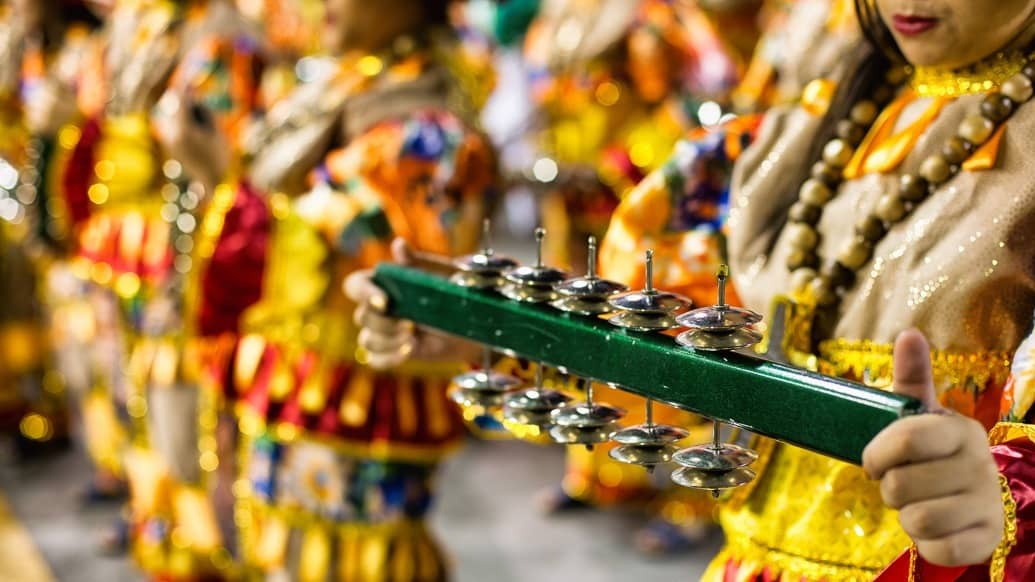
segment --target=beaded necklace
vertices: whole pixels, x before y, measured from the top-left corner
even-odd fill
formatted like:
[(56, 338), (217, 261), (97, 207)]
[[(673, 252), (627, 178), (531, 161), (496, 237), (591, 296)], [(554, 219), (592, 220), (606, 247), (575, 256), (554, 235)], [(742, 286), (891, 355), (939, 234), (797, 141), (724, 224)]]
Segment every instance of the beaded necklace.
[[(893, 70), (885, 78), (886, 85), (880, 88), (873, 99), (859, 101), (851, 108), (848, 118), (837, 125), (837, 137), (825, 145), (821, 160), (814, 165), (811, 176), (799, 189), (799, 199), (789, 211), (788, 240), (792, 248), (787, 265), (792, 274), (792, 288), (796, 293), (807, 292), (819, 307), (830, 313), (836, 312), (844, 294), (854, 285), (856, 272), (871, 261), (876, 246), (896, 224), (900, 222), (932, 193), (959, 173), (963, 164), (977, 148), (987, 142), (1021, 105), (1031, 100), (1035, 91), (1035, 65), (1024, 60), (1012, 76), (1002, 81), (992, 80), (1000, 87), (988, 93), (977, 110), (967, 114), (955, 134), (943, 147), (940, 153), (931, 155), (922, 162), (918, 174), (902, 174), (896, 191), (883, 193), (873, 211), (856, 224), (854, 237), (833, 260), (824, 261), (817, 251), (821, 239), (817, 227), (825, 206), (837, 193), (844, 178), (844, 172), (859, 145), (878, 116), (878, 105), (884, 105), (890, 94), (887, 88), (900, 86), (908, 71), (904, 69)], [(968, 86), (985, 87), (984, 82), (973, 81)]]

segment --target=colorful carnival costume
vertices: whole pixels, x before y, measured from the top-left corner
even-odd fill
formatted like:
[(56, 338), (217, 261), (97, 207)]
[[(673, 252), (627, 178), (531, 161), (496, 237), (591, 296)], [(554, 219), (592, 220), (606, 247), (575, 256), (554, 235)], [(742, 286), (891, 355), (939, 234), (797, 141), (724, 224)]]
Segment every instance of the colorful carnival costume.
[[(344, 276), (389, 258), (388, 242), (397, 235), (417, 249), (449, 255), (473, 249), (495, 179), (494, 158), (485, 141), (465, 120), (470, 113), (452, 75), (453, 49), (448, 39), (422, 46), (404, 38), (402, 54), (348, 56), (334, 62), (329, 77), (304, 85), (269, 114), (266, 130), (258, 133), (250, 177), (271, 195), (273, 215), (261, 300), (245, 312), (242, 326), (248, 333), (239, 341), (226, 387), (226, 399), (236, 403), (241, 438), (237, 520), (243, 560), (249, 571), (269, 580), (443, 580), (448, 574), (445, 562), (424, 521), (432, 501), (432, 480), (437, 464), (465, 436), (461, 418), (446, 396), (447, 384), (459, 365), (416, 362), (386, 373), (366, 367), (351, 318), (353, 307), (340, 291)], [(238, 189), (256, 188), (243, 181)]]
[[(637, 2), (545, 2), (537, 19), (531, 24), (525, 44), (525, 57), (533, 98), (542, 126), (534, 131), (535, 148), (541, 158), (534, 177), (544, 183), (549, 194), (544, 202), (544, 223), (555, 242), (548, 253), (556, 265), (582, 264), (581, 258), (567, 247), (582, 249), (586, 235), (602, 235), (611, 213), (621, 196), (664, 160), (664, 155), (688, 128), (700, 126), (699, 106), (710, 99), (722, 101), (737, 80), (738, 57), (716, 29), (716, 23), (692, 3), (673, 3), (652, 0)], [(752, 10), (742, 11), (741, 19), (750, 22)]]
[[(836, 195), (823, 210), (821, 256), (837, 256), (840, 265), (855, 264), (860, 271), (856, 285), (847, 285), (836, 317), (825, 293), (826, 275), (811, 287), (799, 271), (797, 290), (787, 269), (796, 258), (788, 255), (794, 230), (803, 230), (793, 211), (786, 229), (771, 217), (787, 212), (796, 195), (756, 197), (757, 187), (780, 193), (778, 172), (757, 171), (764, 155), (814, 141), (819, 116), (801, 107), (770, 113), (755, 147), (739, 161), (732, 194), (738, 208), (730, 217), (731, 260), (741, 273), (737, 286), (746, 303), (760, 309), (775, 299), (769, 290), (783, 290), (792, 299), (785, 352), (794, 363), (882, 387), (891, 384), (891, 342), (900, 330), (915, 326), (931, 339), (936, 385), (946, 406), (981, 421), (990, 430), (993, 452), (1002, 471), (1008, 522), (1004, 548), (991, 565), (991, 577), (1000, 579), (1014, 540), (1009, 534), (1023, 517), (1025, 497), (1009, 493), (1027, 479), (1024, 458), (1031, 446), (1023, 425), (1027, 412), (1026, 353), (1022, 343), (1032, 327), (1032, 293), (1026, 270), (1008, 267), (1025, 263), (1034, 250), (1016, 235), (1029, 229), (1030, 200), (1020, 195), (998, 204), (978, 197), (1021, 191), (1009, 185), (1031, 180), (1024, 164), (1030, 93), (1011, 88), (1032, 83), (1021, 71), (1027, 59), (1017, 53), (976, 67), (974, 89), (963, 89), (954, 73), (915, 71), (911, 84), (877, 116), (856, 117), (871, 127), (865, 140), (845, 156)], [(812, 580), (871, 579), (910, 544), (891, 511), (882, 505), (877, 489), (860, 470), (786, 446), (770, 444), (763, 476), (747, 499), (730, 504), (721, 514), (729, 545), (710, 572), (715, 580), (732, 575), (762, 575), (765, 571)], [(1017, 113), (1001, 128), (976, 112), (986, 93), (998, 86), (1011, 98)], [(931, 159), (947, 161), (937, 152), (958, 128), (965, 141), (948, 174), (933, 171)], [(915, 180), (932, 186), (930, 195), (915, 199), (913, 213), (898, 211)], [(862, 223), (891, 225), (881, 237), (861, 230), (859, 209), (865, 209)], [(802, 487), (831, 493), (802, 499)], [(852, 242), (857, 232), (868, 237), (865, 251)], [(829, 542), (854, 536), (867, 540), (865, 544)], [(1027, 550), (1021, 545), (1016, 559), (1025, 564)], [(914, 123), (898, 123), (908, 108)], [(823, 163), (841, 162), (829, 155)]]
[[(1033, 69), (1023, 52), (1007, 50), (963, 72), (917, 69), (909, 77), (894, 67), (876, 88), (838, 114), (834, 138), (816, 135), (830, 109), (835, 80), (821, 80), (806, 89), (799, 105), (777, 108), (766, 115), (754, 145), (738, 158), (729, 201), (729, 253), (740, 298), (753, 309), (767, 310), (776, 305), (782, 315), (772, 323), (783, 331), (781, 345), (768, 346), (770, 355), (810, 369), (884, 388), (892, 384), (892, 343), (899, 332), (914, 326), (930, 339), (936, 387), (945, 406), (984, 423), (1000, 475), (1006, 521), (1004, 539), (987, 564), (945, 569), (925, 563), (900, 527), (896, 513), (884, 505), (878, 487), (861, 469), (786, 445), (762, 440), (758, 481), (724, 501), (719, 515), (728, 543), (704, 576), (707, 581), (818, 580), (1026, 580), (1032, 576), (1029, 507), (1031, 436), (1030, 338), (1035, 297), (1028, 267), (1034, 250), (1026, 233), (1031, 228), (1030, 167), (1027, 160)], [(668, 184), (704, 183), (710, 163), (720, 167), (738, 150), (728, 138), (744, 138), (743, 128), (729, 127), (727, 132), (687, 144), (667, 176)], [(689, 188), (671, 198), (671, 218), (682, 216), (682, 209), (708, 207), (715, 199), (711, 189)], [(644, 205), (664, 191), (643, 189), (637, 208), (630, 206), (625, 215), (646, 218)], [(650, 228), (656, 241), (665, 242), (665, 225)], [(819, 160), (803, 155), (819, 140)], [(851, 63), (829, 77), (839, 80)], [(670, 237), (687, 239), (673, 228)]]
[(210, 199), (202, 183), (185, 174), (183, 165), (163, 154), (153, 132), (154, 115), (163, 115), (162, 93), (188, 96), (181, 102), (197, 122), (232, 145), (257, 106), (258, 83), (257, 41), (230, 3), (217, 1), (180, 4), (163, 2), (129, 2), (118, 5), (109, 20), (104, 43), (98, 43), (95, 65), (79, 88), (87, 119), (75, 132), (78, 138), (69, 155), (63, 191), (76, 224), (77, 244), (74, 268), (91, 286), (98, 318), (104, 369), (95, 368), (95, 383), (83, 406), (88, 446), (97, 464), (125, 477), (130, 486), (129, 537), (134, 556), (146, 572), (162, 580), (191, 580), (222, 575), (232, 565), (209, 498), (210, 474), (217, 469), (214, 408), (198, 402), (211, 392), (198, 390), (199, 372), (217, 350), (211, 346), (226, 325), (212, 319), (234, 317), (225, 304), (195, 306), (203, 255), (195, 246), (205, 239), (200, 224), (212, 205), (232, 224), (242, 219), (234, 210), (235, 200)]
[[(65, 388), (71, 381), (66, 369), (54, 366), (60, 360), (62, 343), (45, 332), (47, 323), (70, 297), (62, 297), (58, 303), (50, 301), (53, 290), (49, 284), (67, 244), (66, 212), (56, 188), (62, 164), (55, 127), (74, 115), (74, 106), (61, 104), (61, 99), (71, 94), (95, 21), (82, 5), (68, 2), (60, 14), (49, 13), (43, 5), (35, 17), (8, 10), (0, 22), (0, 121), (3, 137), (0, 141), (0, 163), (6, 175), (0, 194), (4, 208), (0, 222), (0, 244), (3, 256), (0, 294), (7, 298), (0, 316), (0, 350), (5, 354), (0, 365), (0, 384), (4, 386), (0, 401), (0, 423), (5, 431), (17, 427), (24, 443), (39, 443), (66, 436)], [(38, 101), (54, 102), (50, 110), (40, 113)]]

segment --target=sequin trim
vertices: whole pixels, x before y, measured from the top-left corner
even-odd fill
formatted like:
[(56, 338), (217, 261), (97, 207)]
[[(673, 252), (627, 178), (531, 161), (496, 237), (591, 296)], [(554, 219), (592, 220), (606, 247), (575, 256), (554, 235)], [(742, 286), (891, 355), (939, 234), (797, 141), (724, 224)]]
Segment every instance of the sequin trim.
[(999, 87), (1004, 82), (1021, 71), (1028, 59), (1022, 52), (1000, 53), (971, 67), (961, 70), (949, 70), (919, 67), (914, 70), (910, 83), (915, 92), (923, 97), (955, 97), (971, 94), (986, 93)]
[(1017, 511), (1016, 502), (1013, 497), (1008, 479), (1000, 473), (999, 479), (1004, 512), (1004, 532), (1003, 539), (992, 555), (989, 574), (991, 582), (1004, 582), (1005, 576), (1006, 560), (1017, 541)]
[(908, 582), (915, 582), (916, 578), (916, 567), (918, 559), (918, 549), (915, 544), (910, 546), (909, 551), (909, 563)]
[[(839, 377), (849, 377), (861, 379), (871, 386), (885, 387), (890, 385), (893, 371), (893, 345), (867, 341), (836, 339), (820, 343), (820, 371)], [(977, 352), (969, 353), (933, 350), (931, 354), (933, 371), (936, 381), (947, 382), (952, 386), (962, 386), (969, 383), (980, 387), (1004, 384), (1010, 376), (1011, 355), (1004, 352)]]
[(1021, 423), (999, 422), (989, 431), (989, 445), (994, 446), (1005, 443), (1020, 437), (1026, 437), (1035, 442), (1035, 425)]

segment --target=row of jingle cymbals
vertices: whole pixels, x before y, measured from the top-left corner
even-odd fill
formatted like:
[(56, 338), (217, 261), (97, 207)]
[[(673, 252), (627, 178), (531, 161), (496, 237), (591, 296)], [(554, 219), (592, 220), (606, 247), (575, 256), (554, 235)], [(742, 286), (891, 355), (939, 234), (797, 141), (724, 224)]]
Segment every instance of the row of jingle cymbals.
[[(653, 423), (653, 401), (647, 399), (647, 423), (622, 429), (618, 423), (626, 415), (624, 410), (593, 401), (593, 382), (582, 380), (587, 400), (575, 403), (567, 395), (544, 386), (541, 364), (533, 387), (521, 388), (521, 380), (491, 370), (491, 348), (485, 347), (483, 369), (456, 377), (452, 397), (461, 406), (488, 414), (500, 411), (506, 424), (537, 428), (560, 444), (580, 444), (589, 447), (610, 441), (619, 444), (609, 454), (618, 461), (644, 466), (651, 472), (658, 465), (671, 461), (681, 466), (671, 477), (679, 485), (714, 492), (740, 486), (752, 481), (756, 475), (748, 466), (758, 458), (754, 451), (720, 441), (719, 424), (715, 422), (712, 442), (680, 450), (676, 444), (690, 436), (685, 428)], [(675, 339), (681, 346), (706, 351), (736, 350), (756, 345), (762, 337), (754, 326), (763, 319), (757, 313), (728, 305), (724, 297), (728, 270), (723, 266), (718, 276), (718, 303), (712, 307), (690, 310), (691, 300), (653, 287), (653, 252), (646, 251), (644, 289), (630, 292), (625, 285), (598, 277), (596, 266), (597, 242), (592, 236), (589, 240), (587, 275), (573, 278), (563, 271), (544, 264), (541, 252), (545, 229), (536, 229), (537, 258), (534, 265), (524, 267), (512, 259), (496, 254), (489, 243), (489, 224), (485, 224), (485, 244), (480, 252), (457, 259), (452, 282), (464, 287), (497, 292), (510, 299), (521, 302), (548, 304), (563, 312), (589, 317), (608, 316), (608, 322), (634, 333), (654, 333), (680, 327), (689, 328)]]

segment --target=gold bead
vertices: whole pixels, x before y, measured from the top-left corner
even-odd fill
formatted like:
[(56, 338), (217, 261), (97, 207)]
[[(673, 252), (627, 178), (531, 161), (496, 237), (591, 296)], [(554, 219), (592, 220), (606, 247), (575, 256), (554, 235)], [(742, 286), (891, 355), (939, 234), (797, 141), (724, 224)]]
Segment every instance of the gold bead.
[(809, 268), (799, 268), (791, 273), (790, 286), (793, 292), (802, 292), (808, 287), (817, 276), (817, 272), (813, 269)]
[(886, 81), (890, 84), (897, 85), (903, 82), (908, 77), (908, 73), (905, 67), (894, 67), (889, 69), (885, 76)]
[(953, 136), (943, 147), (942, 154), (948, 162), (954, 165), (959, 165), (968, 159), (974, 150), (973, 144), (957, 136)]
[(816, 230), (812, 227), (803, 223), (794, 223), (788, 227), (788, 240), (793, 248), (803, 250), (813, 250), (818, 244), (819, 240), (819, 236)]
[(831, 283), (822, 277), (817, 277), (810, 283), (816, 302), (821, 306), (826, 307), (831, 306), (837, 303), (837, 295)]
[(799, 194), (801, 200), (815, 207), (821, 207), (827, 204), (833, 196), (831, 189), (817, 179), (812, 178), (803, 183), (801, 188)]
[(1035, 91), (1032, 80), (1028, 77), (1022, 74), (1017, 74), (1002, 84), (999, 92), (1008, 97), (1017, 104), (1021, 104), (1031, 100)]
[(903, 201), (915, 203), (923, 201), (927, 196), (929, 192), (929, 185), (926, 179), (914, 174), (905, 174), (900, 177), (898, 195)]
[(958, 135), (972, 143), (978, 145), (984, 144), (992, 135), (995, 129), (993, 122), (987, 119), (978, 113), (972, 113), (967, 116), (961, 124), (958, 131)]
[(864, 240), (873, 243), (877, 242), (886, 234), (886, 230), (883, 221), (875, 216), (871, 215), (863, 218), (856, 225), (856, 234)]
[(857, 271), (869, 262), (872, 256), (873, 246), (862, 238), (857, 238), (850, 242), (847, 246), (838, 256), (838, 261), (850, 270)]
[(818, 267), (820, 261), (818, 256), (813, 249), (804, 250), (792, 247), (786, 265), (791, 272), (803, 268), (813, 268)]
[(874, 213), (886, 223), (891, 224), (897, 223), (905, 216), (906, 212), (905, 206), (903, 202), (898, 196), (891, 194), (885, 194), (880, 198)]
[(948, 180), (951, 176), (951, 167), (945, 158), (940, 155), (932, 155), (923, 161), (920, 168), (920, 175), (930, 183), (936, 185), (941, 184)]
[(855, 123), (861, 126), (868, 126), (874, 122), (878, 114), (878, 110), (876, 104), (871, 101), (861, 101), (852, 107), (849, 118)]
[(834, 139), (827, 143), (823, 151), (823, 159), (826, 163), (835, 168), (842, 169), (849, 163), (854, 152), (849, 144), (845, 141), (841, 139)]

